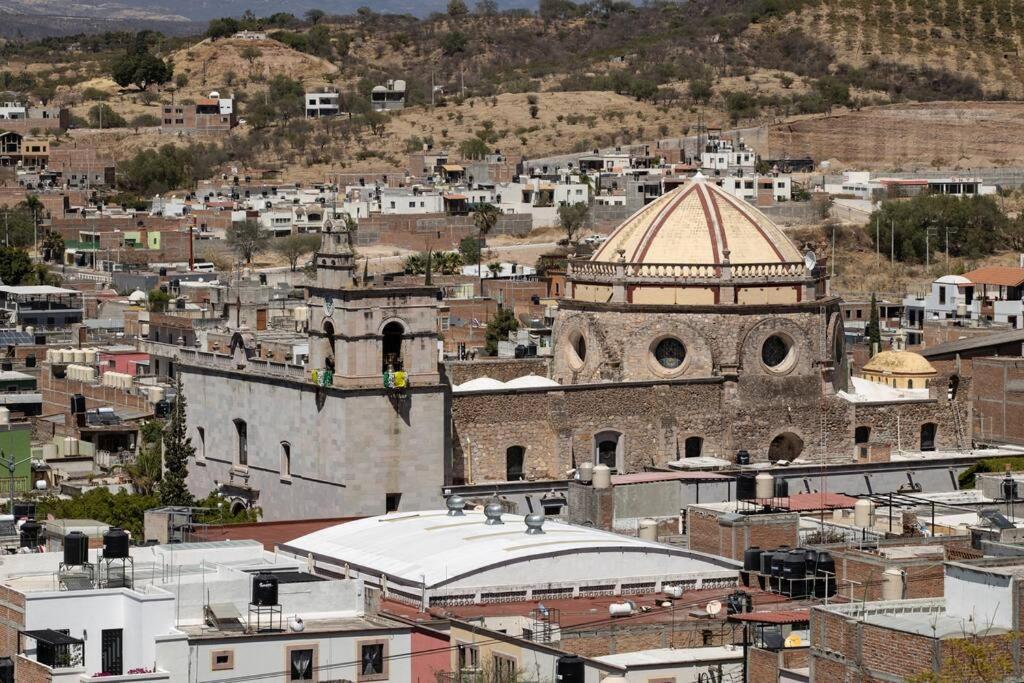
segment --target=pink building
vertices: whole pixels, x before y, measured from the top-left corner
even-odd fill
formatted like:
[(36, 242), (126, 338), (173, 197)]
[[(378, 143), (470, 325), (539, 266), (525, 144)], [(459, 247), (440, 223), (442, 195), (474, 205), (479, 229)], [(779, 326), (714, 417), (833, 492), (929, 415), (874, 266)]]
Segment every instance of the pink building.
[(113, 371), (132, 375), (147, 374), (148, 372), (150, 358), (149, 354), (140, 352), (130, 346), (110, 347), (99, 352), (99, 374), (101, 375), (109, 371)]

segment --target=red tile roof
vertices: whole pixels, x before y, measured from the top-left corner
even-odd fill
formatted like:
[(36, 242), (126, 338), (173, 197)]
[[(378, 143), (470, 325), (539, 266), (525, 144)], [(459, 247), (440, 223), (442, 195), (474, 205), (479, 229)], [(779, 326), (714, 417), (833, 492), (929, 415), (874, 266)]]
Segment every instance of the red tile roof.
[[(1011, 287), (1018, 287), (1024, 284), (1024, 268), (1008, 266), (989, 266), (976, 269), (963, 274), (972, 284)], [(967, 285), (959, 285), (962, 287)]]

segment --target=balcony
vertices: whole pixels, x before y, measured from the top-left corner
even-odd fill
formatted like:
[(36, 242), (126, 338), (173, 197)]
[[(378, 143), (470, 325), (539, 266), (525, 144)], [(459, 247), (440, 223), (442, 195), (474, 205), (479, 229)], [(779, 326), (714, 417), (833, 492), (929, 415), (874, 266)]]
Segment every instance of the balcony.
[(158, 670), (144, 670), (144, 668), (140, 668), (137, 673), (132, 673), (136, 669), (130, 669), (129, 672), (121, 675), (109, 675), (98, 673), (87, 675), (83, 675), (78, 678), (79, 683), (106, 683), (131, 682), (168, 681), (172, 678), (169, 672)]
[(600, 284), (653, 285), (756, 285), (764, 282), (801, 284), (814, 280), (803, 262), (735, 264), (659, 264), (591, 261), (584, 259), (575, 259), (568, 262), (567, 277), (573, 281)]

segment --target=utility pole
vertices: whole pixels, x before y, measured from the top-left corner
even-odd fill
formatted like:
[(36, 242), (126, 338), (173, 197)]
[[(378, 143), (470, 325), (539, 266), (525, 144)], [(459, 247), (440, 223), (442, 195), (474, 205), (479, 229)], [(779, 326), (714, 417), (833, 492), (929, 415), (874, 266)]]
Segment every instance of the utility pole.
[(879, 228), (880, 217), (876, 215), (876, 264), (880, 262), (880, 226)]
[(894, 219), (891, 219), (891, 227), (890, 231), (891, 235), (891, 254), (890, 261), (891, 265), (894, 265)]
[(834, 221), (831, 226), (831, 254), (830, 258), (831, 264), (831, 276), (834, 280), (835, 274), (836, 243), (836, 224)]

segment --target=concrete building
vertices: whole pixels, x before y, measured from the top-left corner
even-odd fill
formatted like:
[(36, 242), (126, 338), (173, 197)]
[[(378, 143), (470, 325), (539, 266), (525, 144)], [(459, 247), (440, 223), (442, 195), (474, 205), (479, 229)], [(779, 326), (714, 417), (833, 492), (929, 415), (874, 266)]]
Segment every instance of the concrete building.
[(73, 324), (82, 322), (84, 310), (81, 293), (77, 291), (48, 285), (18, 286), (10, 286), (2, 285), (0, 289), (0, 313), (7, 315), (7, 324), (14, 325), (31, 326), (39, 330), (65, 328)]
[(0, 104), (0, 131), (10, 131), (19, 133), (23, 135), (30, 134), (33, 130), (50, 131), (65, 131), (70, 125), (70, 110), (59, 107), (32, 106), (21, 102), (8, 101)]
[(385, 84), (376, 86), (371, 90), (370, 101), (371, 107), (373, 111), (382, 112), (403, 109), (405, 105), (406, 91), (406, 81), (398, 79), (389, 79)]
[(240, 505), (259, 505), (266, 519), (318, 518), (435, 508), (443, 486), (448, 480), (448, 432), (446, 391), (438, 375), (437, 289), (427, 286), (374, 286), (359, 279), (346, 233), (326, 232), (316, 255), (317, 283), (308, 289), (308, 362), (259, 359), (251, 332), (236, 328), (229, 347), (213, 353), (181, 348), (175, 364), (189, 399), (189, 433), (199, 453), (190, 471), (190, 487), (200, 495), (216, 489)]
[(335, 87), (328, 86), (323, 88), (306, 92), (304, 97), (305, 105), (305, 114), (306, 118), (315, 118), (336, 116), (341, 113), (340, 106), (340, 95)]
[(919, 295), (907, 295), (903, 300), (907, 328), (922, 330), (925, 321), (949, 320), (966, 318), (969, 301), (964, 287), (972, 284), (970, 280), (960, 275), (945, 275), (935, 280), (928, 293)]
[(161, 129), (171, 131), (182, 131), (199, 133), (206, 132), (227, 132), (237, 124), (233, 99), (221, 97), (218, 92), (211, 92), (208, 97), (197, 99), (194, 104), (186, 104), (180, 103), (163, 106)]

